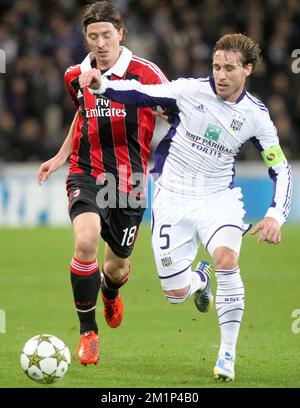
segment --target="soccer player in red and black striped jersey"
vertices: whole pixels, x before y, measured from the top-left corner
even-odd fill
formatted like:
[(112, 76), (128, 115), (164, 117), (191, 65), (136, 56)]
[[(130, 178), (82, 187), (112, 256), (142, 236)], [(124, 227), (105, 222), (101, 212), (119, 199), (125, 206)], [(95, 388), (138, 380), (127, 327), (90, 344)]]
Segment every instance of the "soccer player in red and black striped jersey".
[[(69, 175), (67, 179), (67, 189), (69, 200), (69, 212), (73, 225), (75, 241), (74, 256), (70, 266), (75, 305), (80, 322), (79, 358), (82, 364), (97, 364), (99, 358), (98, 335), (98, 328), (95, 318), (95, 311), (98, 293), (100, 288), (104, 307), (104, 315), (109, 326), (114, 328), (120, 325), (123, 313), (123, 306), (118, 289), (127, 282), (130, 266), (130, 256), (145, 209), (145, 188), (147, 164), (154, 127), (154, 114), (151, 108), (138, 108), (117, 103), (101, 96), (96, 96), (90, 93), (87, 88), (81, 89), (79, 83), (79, 76), (92, 68), (98, 68), (103, 75), (112, 80), (135, 79), (144, 84), (157, 84), (167, 82), (166, 77), (156, 65), (135, 55), (121, 44), (126, 30), (120, 13), (107, 1), (101, 1), (87, 6), (83, 18), (84, 35), (90, 52), (81, 64), (70, 67), (65, 74), (65, 83), (76, 107), (77, 111), (65, 142), (56, 156), (41, 165), (38, 175), (39, 182), (44, 181), (70, 157)], [(106, 243), (102, 273), (100, 273), (97, 260), (98, 247), (100, 234)]]

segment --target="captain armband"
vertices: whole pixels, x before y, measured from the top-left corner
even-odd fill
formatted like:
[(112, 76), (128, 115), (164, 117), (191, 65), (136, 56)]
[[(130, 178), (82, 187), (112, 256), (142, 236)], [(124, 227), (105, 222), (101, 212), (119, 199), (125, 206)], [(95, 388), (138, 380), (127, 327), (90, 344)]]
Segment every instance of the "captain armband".
[(261, 153), (265, 163), (266, 164), (268, 168), (278, 164), (286, 160), (285, 156), (280, 146), (281, 145), (276, 145), (274, 146), (273, 146), (268, 149), (262, 151)]

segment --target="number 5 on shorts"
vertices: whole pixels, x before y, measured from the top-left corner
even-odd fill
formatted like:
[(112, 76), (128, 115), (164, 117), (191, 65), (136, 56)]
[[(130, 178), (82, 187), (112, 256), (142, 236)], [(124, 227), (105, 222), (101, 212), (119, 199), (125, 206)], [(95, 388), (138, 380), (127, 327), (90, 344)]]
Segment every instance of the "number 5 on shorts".
[(165, 245), (159, 247), (163, 250), (168, 249), (170, 245), (170, 237), (168, 233), (164, 232), (164, 230), (171, 227), (171, 225), (169, 224), (165, 224), (161, 226), (160, 231), (160, 238), (163, 238), (165, 241)]
[(123, 245), (129, 246), (134, 242), (135, 238), (136, 230), (137, 230), (137, 226), (132, 226), (134, 227), (128, 228), (123, 229), (123, 240), (122, 238), (121, 246), (125, 246)]

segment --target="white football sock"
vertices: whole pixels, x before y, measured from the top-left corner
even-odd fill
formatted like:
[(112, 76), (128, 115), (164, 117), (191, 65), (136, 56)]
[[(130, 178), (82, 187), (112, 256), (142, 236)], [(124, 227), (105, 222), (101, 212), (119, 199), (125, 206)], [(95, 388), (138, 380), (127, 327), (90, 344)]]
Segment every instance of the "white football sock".
[(216, 270), (215, 273), (217, 282), (216, 303), (216, 307), (219, 323), (221, 335), (221, 342), (219, 354), (227, 352), (232, 354), (233, 358), (235, 358), (235, 352), (239, 331), (241, 321), (244, 309), (244, 288), (240, 273), (239, 267), (232, 270)]

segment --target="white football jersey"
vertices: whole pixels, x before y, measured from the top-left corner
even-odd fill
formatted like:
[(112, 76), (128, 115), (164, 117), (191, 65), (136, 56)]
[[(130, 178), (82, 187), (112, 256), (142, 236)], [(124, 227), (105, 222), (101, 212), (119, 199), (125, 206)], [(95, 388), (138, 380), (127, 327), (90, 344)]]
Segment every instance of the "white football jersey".
[[(155, 166), (152, 172), (158, 183), (161, 187), (183, 194), (202, 197), (233, 187), (235, 171), (234, 167), (235, 157), (243, 144), (250, 139), (261, 152), (265, 151), (279, 144), (276, 128), (271, 120), (267, 109), (265, 105), (245, 90), (235, 103), (225, 101), (216, 95), (213, 79), (209, 77), (196, 79), (180, 79), (161, 85), (144, 85), (134, 80), (110, 81), (103, 77), (101, 89), (92, 92), (103, 94), (109, 98), (125, 104), (132, 104), (140, 106), (151, 106), (158, 105), (172, 107), (172, 124), (167, 134), (159, 144), (155, 153)], [(271, 206), (266, 215), (275, 217), (281, 225), (287, 217), (290, 208), (292, 183), (290, 167), (286, 160), (282, 160), (269, 167), (269, 174), (274, 183), (274, 192)], [(270, 162), (274, 158), (271, 153)]]

